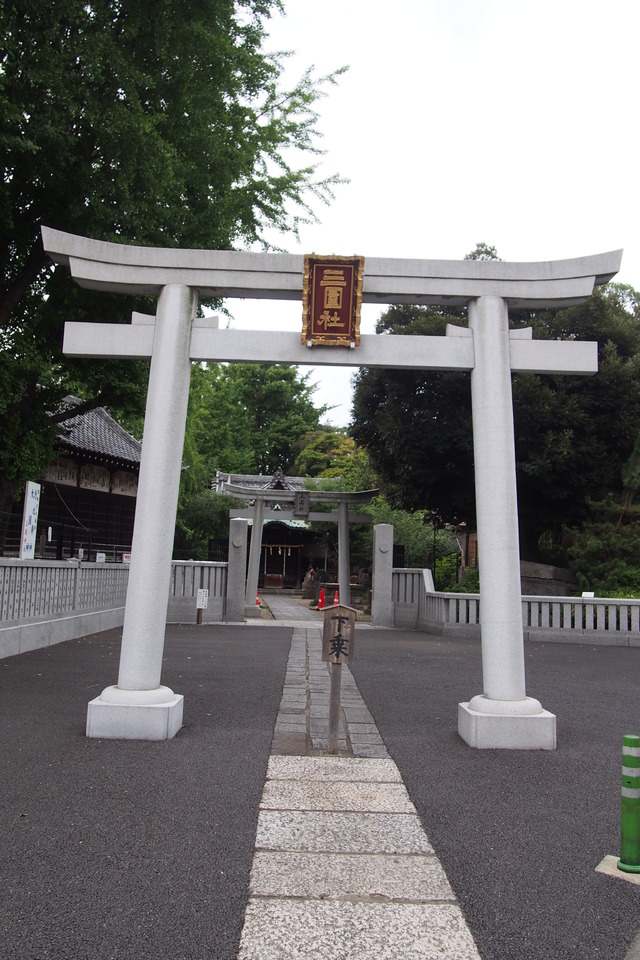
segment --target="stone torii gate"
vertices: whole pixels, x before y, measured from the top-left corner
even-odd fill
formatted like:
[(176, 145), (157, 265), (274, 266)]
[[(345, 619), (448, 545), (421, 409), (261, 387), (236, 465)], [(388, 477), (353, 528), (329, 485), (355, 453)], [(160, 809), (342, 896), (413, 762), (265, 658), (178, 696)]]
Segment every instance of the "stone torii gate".
[(158, 296), (156, 317), (133, 315), (131, 324), (66, 323), (63, 350), (70, 356), (151, 359), (142, 455), (118, 681), (88, 705), (87, 736), (162, 740), (174, 736), (182, 724), (183, 697), (160, 683), (173, 536), (192, 360), (459, 370), (471, 373), (478, 542), (482, 557), (480, 579), (483, 692), (458, 706), (458, 732), (470, 746), (552, 750), (556, 746), (555, 717), (526, 695), (521, 604), (511, 372), (594, 374), (597, 370), (597, 344), (592, 342), (531, 340), (531, 331), (509, 331), (508, 308), (560, 307), (581, 303), (619, 271), (622, 250), (571, 260), (530, 263), (366, 259), (362, 302), (469, 305), (469, 328), (448, 327), (446, 337), (398, 336), (362, 336), (359, 348), (305, 347), (296, 333), (222, 330), (195, 316), (199, 297), (301, 299), (304, 257), (296, 255), (145, 248), (91, 240), (42, 227), (44, 248), (54, 261), (68, 266), (74, 279), (85, 288)]
[[(302, 491), (284, 487), (277, 488), (266, 485), (262, 488), (248, 487), (225, 480), (222, 492), (247, 500), (254, 500), (253, 510), (231, 510), (230, 517), (241, 519), (251, 519), (253, 523), (245, 598), (245, 617), (256, 615), (255, 599), (258, 587), (259, 572), (264, 520), (303, 519), (309, 521), (336, 522), (338, 526), (338, 582), (339, 598), (343, 604), (350, 605), (350, 568), (349, 523), (371, 524), (371, 517), (367, 514), (357, 513), (349, 510), (349, 506), (368, 503), (379, 493), (377, 489), (353, 492), (329, 491), (311, 489)], [(327, 513), (310, 510), (310, 503), (330, 504), (338, 508)], [(265, 510), (265, 501), (275, 501), (286, 504), (285, 510)], [(286, 484), (286, 477), (281, 478)]]

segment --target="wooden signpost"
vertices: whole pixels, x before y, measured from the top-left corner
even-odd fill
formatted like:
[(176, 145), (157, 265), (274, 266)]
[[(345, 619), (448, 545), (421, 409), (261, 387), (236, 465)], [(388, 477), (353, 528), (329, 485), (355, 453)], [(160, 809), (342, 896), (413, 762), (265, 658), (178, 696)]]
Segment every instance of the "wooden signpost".
[(340, 705), (341, 665), (352, 663), (354, 651), (356, 610), (342, 603), (326, 608), (324, 615), (322, 650), (322, 661), (329, 663), (330, 677), (329, 727), (328, 736), (328, 754), (338, 754)]

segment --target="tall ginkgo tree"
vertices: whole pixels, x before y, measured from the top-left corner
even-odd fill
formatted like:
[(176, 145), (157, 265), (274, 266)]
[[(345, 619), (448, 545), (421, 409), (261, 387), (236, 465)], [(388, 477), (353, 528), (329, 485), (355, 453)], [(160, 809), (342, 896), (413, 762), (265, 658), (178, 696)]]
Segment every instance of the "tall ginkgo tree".
[(162, 0), (27, 0), (0, 4), (0, 232), (0, 512), (26, 477), (40, 474), (56, 432), (51, 420), (66, 392), (80, 395), (88, 405), (107, 404), (117, 410), (143, 410), (146, 376), (144, 363), (69, 361), (60, 354), (64, 320), (128, 321), (132, 308), (150, 309), (132, 298), (95, 294), (73, 285), (65, 268), (51, 266), (40, 242), (40, 225), (96, 238), (144, 245), (218, 249), (246, 248), (264, 243), (265, 230), (293, 231), (301, 220), (312, 218), (315, 201), (329, 201), (338, 177), (319, 173), (318, 101), (340, 72), (320, 78), (307, 71), (292, 89), (282, 88), (283, 55), (267, 53), (269, 17), (282, 11), (278, 0), (204, 0), (180, 4)]

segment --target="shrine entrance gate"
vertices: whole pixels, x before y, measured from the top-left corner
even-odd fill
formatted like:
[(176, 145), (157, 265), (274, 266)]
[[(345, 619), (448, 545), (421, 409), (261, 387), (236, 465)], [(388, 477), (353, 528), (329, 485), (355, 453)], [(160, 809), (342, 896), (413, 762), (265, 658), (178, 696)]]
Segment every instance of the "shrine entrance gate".
[(169, 578), (189, 386), (191, 361), (335, 365), (469, 371), (471, 382), (478, 541), (482, 557), (480, 584), (483, 692), (458, 705), (458, 732), (469, 745), (480, 748), (555, 749), (556, 718), (526, 693), (520, 583), (511, 372), (590, 374), (597, 372), (597, 344), (593, 342), (533, 340), (531, 330), (509, 331), (508, 306), (536, 309), (580, 304), (618, 272), (622, 250), (570, 260), (531, 263), (366, 259), (362, 302), (467, 305), (469, 327), (448, 326), (446, 336), (363, 336), (357, 349), (303, 345), (297, 333), (221, 330), (210, 319), (195, 317), (199, 298), (302, 299), (303, 255), (144, 248), (91, 240), (42, 227), (43, 246), (53, 260), (66, 265), (79, 285), (104, 291), (158, 296), (156, 317), (133, 314), (131, 324), (66, 323), (63, 352), (76, 357), (151, 359), (131, 564), (117, 685), (107, 687), (88, 707), (87, 736), (138, 739), (171, 739), (182, 725), (183, 697), (160, 683)]

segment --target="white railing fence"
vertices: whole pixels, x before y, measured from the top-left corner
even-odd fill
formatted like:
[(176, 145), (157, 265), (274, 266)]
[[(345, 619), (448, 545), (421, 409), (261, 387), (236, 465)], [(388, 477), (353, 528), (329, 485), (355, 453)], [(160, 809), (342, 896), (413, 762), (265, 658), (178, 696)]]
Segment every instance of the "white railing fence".
[(85, 564), (81, 562), (49, 561), (22, 561), (14, 559), (1, 559), (0, 564), (0, 622), (4, 622), (52, 616), (92, 609), (121, 606), (125, 601), (128, 578), (128, 567), (121, 564)]
[[(129, 569), (128, 565), (59, 561), (23, 561), (0, 557), (0, 656), (122, 624)], [(640, 599), (522, 596), (522, 609), (525, 640), (543, 639), (570, 642), (640, 645)], [(480, 599), (478, 595), (434, 592), (430, 571), (412, 568), (393, 570), (392, 593), (395, 626), (425, 630), (443, 635), (480, 637)], [(208, 590), (208, 603), (201, 615), (202, 623), (224, 620), (227, 589), (227, 563), (176, 561), (172, 564), (167, 622), (197, 622), (197, 591)], [(101, 611), (108, 612), (108, 619), (100, 615)]]
[(208, 592), (207, 607), (202, 610), (202, 622), (220, 621), (224, 618), (227, 587), (227, 562), (173, 561), (171, 570), (170, 591), (167, 618), (167, 622), (195, 622), (197, 614), (196, 605), (198, 590), (205, 588)]
[[(23, 561), (4, 557), (0, 562), (0, 623), (57, 616), (83, 611), (124, 606), (128, 580), (129, 566), (125, 564), (87, 563), (80, 561)], [(227, 563), (174, 561), (171, 572), (168, 621), (179, 615), (195, 621), (198, 589), (208, 590), (208, 606), (203, 612), (203, 621), (223, 618), (227, 579)]]
[[(80, 561), (23, 561), (13, 558), (0, 558), (0, 658), (75, 638), (89, 633), (122, 626), (129, 571), (129, 565), (120, 563), (91, 563)], [(198, 622), (197, 597), (199, 589), (208, 590), (208, 603), (200, 617), (201, 622), (221, 621), (224, 617), (227, 585), (227, 563), (177, 561), (172, 564), (167, 622)]]
[[(640, 600), (609, 598), (590, 598), (522, 596), (523, 624), (525, 639), (558, 640), (564, 642), (603, 643), (621, 645), (640, 645)], [(430, 571), (412, 568), (394, 569), (392, 594), (394, 605), (396, 626), (427, 630), (438, 633), (452, 635), (480, 636), (480, 595), (434, 592), (430, 587)]]

